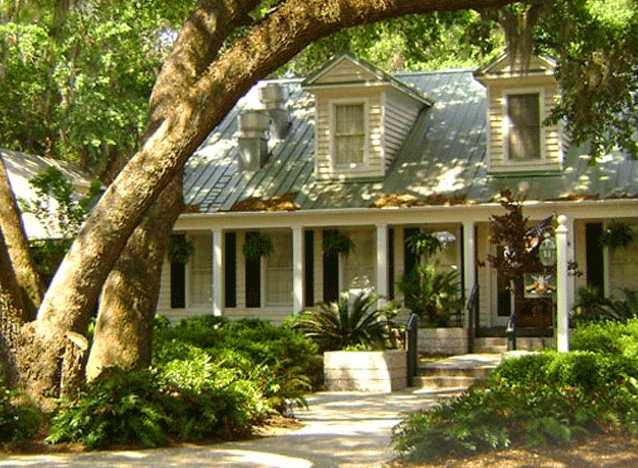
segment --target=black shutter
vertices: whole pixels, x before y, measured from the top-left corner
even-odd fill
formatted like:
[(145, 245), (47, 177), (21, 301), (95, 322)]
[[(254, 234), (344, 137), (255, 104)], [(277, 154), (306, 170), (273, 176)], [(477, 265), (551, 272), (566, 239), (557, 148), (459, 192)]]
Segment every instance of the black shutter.
[(388, 297), (390, 300), (394, 300), (395, 291), (395, 287), (394, 276), (395, 272), (394, 263), (394, 229), (390, 228), (388, 232)]
[(225, 276), (224, 280), (225, 298), (225, 307), (231, 308), (236, 307), (236, 234), (232, 232), (225, 233), (224, 264), (224, 270)]
[[(250, 308), (259, 308), (261, 305), (261, 258), (255, 259), (245, 259), (245, 280), (246, 302), (246, 306)], [(246, 232), (246, 237), (247, 239), (258, 234), (254, 232)]]
[[(324, 267), (323, 270), (323, 296), (324, 302), (334, 302), (338, 300), (339, 290), (339, 259), (338, 254), (333, 253), (329, 254), (324, 253), (323, 258)], [(325, 233), (329, 231), (324, 231)]]
[[(171, 261), (170, 274), (170, 292), (171, 308), (185, 308), (185, 265), (182, 263)], [(184, 235), (177, 235), (174, 237), (184, 238)]]
[(304, 264), (305, 302), (305, 307), (312, 307), (314, 304), (314, 233), (311, 229), (304, 232), (305, 237), (304, 242)]
[(408, 246), (408, 239), (413, 235), (419, 232), (419, 228), (406, 228), (404, 231), (404, 274), (406, 275), (412, 272), (415, 268), (418, 260), (417, 257), (412, 250)]
[(601, 242), (601, 238), (603, 231), (603, 227), (601, 223), (589, 223), (585, 225), (586, 243), (586, 269), (587, 285), (592, 286), (597, 288), (601, 295), (604, 295), (604, 267), (603, 246)]

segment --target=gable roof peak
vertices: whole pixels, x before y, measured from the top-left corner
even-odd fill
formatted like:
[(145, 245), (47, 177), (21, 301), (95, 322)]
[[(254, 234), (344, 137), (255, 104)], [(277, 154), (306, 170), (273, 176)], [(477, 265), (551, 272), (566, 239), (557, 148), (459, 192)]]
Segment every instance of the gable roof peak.
[(480, 67), (474, 71), (474, 76), (477, 80), (482, 81), (482, 79), (492, 79), (504, 77), (525, 76), (553, 76), (557, 64), (555, 60), (549, 56), (537, 54), (531, 54), (529, 57), (529, 62), (526, 67), (518, 60), (512, 61), (509, 53), (503, 52), (496, 58), (490, 62)]

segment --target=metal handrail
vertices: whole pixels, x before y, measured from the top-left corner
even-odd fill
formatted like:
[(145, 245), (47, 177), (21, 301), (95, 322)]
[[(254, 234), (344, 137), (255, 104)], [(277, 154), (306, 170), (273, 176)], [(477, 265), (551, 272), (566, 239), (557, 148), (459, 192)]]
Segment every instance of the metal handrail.
[(476, 282), (473, 287), (469, 298), (466, 305), (466, 314), (468, 314), (468, 350), (470, 353), (474, 352), (476, 332), (479, 322), (479, 288)]
[(418, 317), (416, 314), (412, 313), (409, 317), (406, 323), (405, 334), (405, 338), (407, 361), (407, 378), (409, 387), (414, 385), (414, 378), (417, 374), (418, 370)]

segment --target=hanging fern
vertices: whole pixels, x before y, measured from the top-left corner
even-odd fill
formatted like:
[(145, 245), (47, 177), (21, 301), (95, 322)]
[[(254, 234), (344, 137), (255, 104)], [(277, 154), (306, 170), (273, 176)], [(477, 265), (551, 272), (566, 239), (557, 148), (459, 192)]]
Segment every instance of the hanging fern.
[(418, 232), (409, 236), (406, 241), (407, 245), (411, 252), (420, 257), (424, 257), (426, 259), (430, 258), (437, 254), (444, 246), (442, 242), (435, 236), (426, 232)]
[(328, 230), (323, 232), (323, 250), (326, 255), (337, 255), (341, 254), (346, 256), (354, 251), (354, 243), (347, 235), (335, 230)]
[(628, 246), (633, 241), (635, 233), (630, 225), (626, 223), (618, 221), (611, 221), (604, 230), (601, 237), (601, 244), (610, 248), (623, 248)]
[(270, 256), (274, 250), (274, 246), (271, 238), (265, 234), (259, 233), (250, 233), (246, 236), (243, 248), (244, 257), (248, 260), (257, 260), (263, 257)]
[(191, 255), (194, 253), (194, 246), (192, 242), (187, 239), (185, 235), (174, 235), (169, 239), (168, 255), (171, 262), (174, 263), (186, 264)]

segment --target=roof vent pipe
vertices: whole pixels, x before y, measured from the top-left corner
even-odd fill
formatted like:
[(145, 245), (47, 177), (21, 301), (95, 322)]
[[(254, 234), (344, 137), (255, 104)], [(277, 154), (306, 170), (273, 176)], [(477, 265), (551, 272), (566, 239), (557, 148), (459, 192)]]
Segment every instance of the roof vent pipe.
[(266, 110), (272, 122), (272, 135), (277, 139), (282, 140), (287, 136), (290, 126), (289, 114), (285, 106), (287, 98), (287, 90), (281, 85), (277, 83), (269, 83), (259, 88), (259, 93), (260, 99)]
[(238, 141), (239, 157), (239, 170), (254, 171), (264, 166), (268, 156), (268, 147), (267, 134), (269, 123), (268, 115), (262, 111), (256, 110), (245, 110), (240, 113), (238, 118), (239, 134)]

